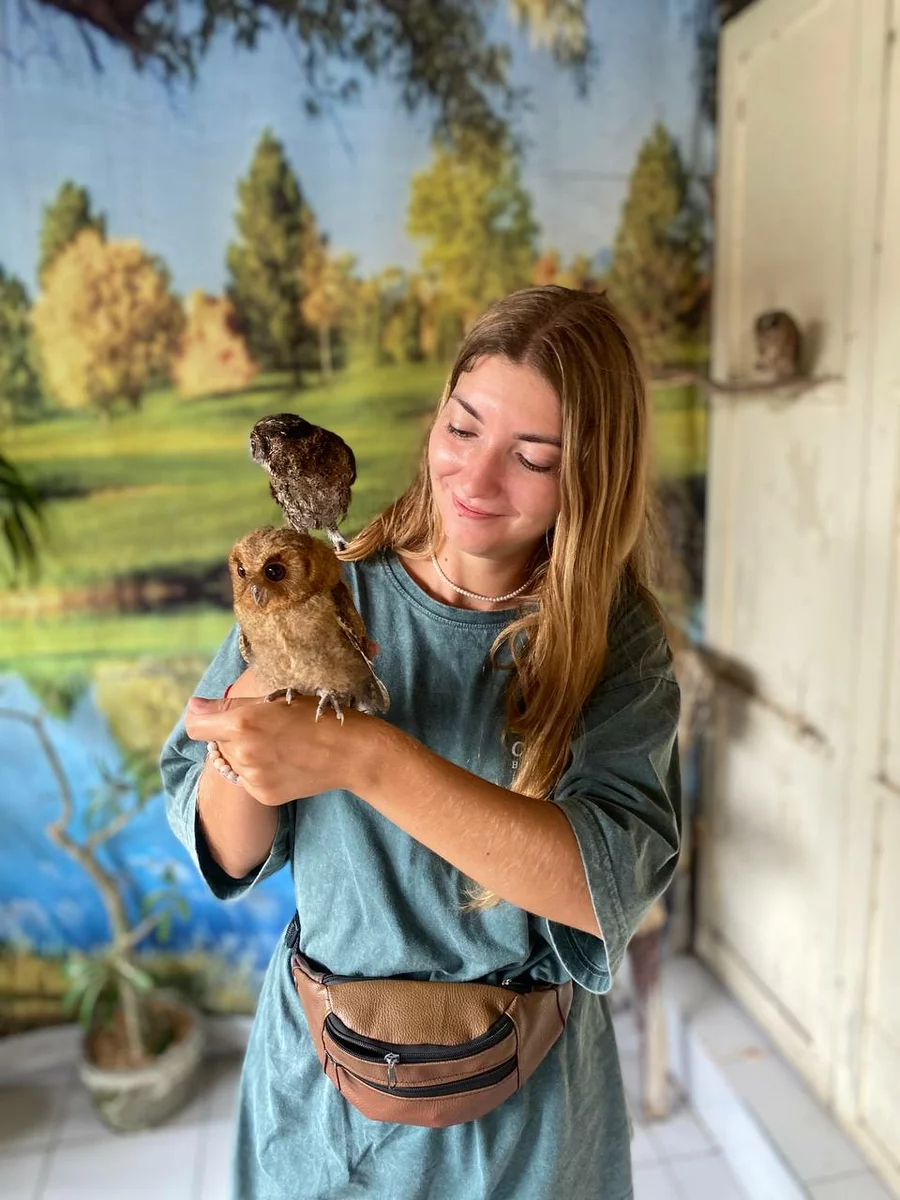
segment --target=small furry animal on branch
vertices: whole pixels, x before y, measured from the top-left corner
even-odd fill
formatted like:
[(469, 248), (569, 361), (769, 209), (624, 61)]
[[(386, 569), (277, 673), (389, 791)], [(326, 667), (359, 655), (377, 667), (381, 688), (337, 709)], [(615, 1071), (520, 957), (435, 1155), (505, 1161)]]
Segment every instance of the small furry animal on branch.
[(801, 373), (802, 337), (798, 324), (790, 314), (783, 310), (770, 310), (759, 314), (755, 321), (754, 329), (757, 351), (757, 370), (770, 381), (776, 383), (788, 382), (799, 377)]
[(793, 398), (832, 383), (841, 382), (842, 376), (806, 374), (803, 369), (803, 335), (798, 322), (785, 310), (768, 310), (759, 314), (754, 320), (753, 333), (757, 353), (756, 374), (746, 379), (717, 380), (697, 370), (678, 370), (654, 375), (650, 386), (669, 387), (684, 385), (697, 385), (709, 395), (733, 395), (739, 397), (770, 394), (779, 399)]
[(271, 495), (281, 509), (289, 526), (297, 532), (305, 533), (312, 529), (323, 529), (336, 549), (343, 549), (347, 544), (337, 528), (349, 509), (352, 484), (356, 481), (356, 465), (352, 450), (337, 434), (313, 424), (293, 412), (265, 416), (255, 423), (250, 435), (250, 450), (252, 459), (269, 473)]
[(255, 669), (272, 700), (284, 696), (289, 704), (295, 694), (318, 696), (317, 721), (330, 706), (342, 723), (344, 706), (368, 713), (387, 712), (390, 702), (387, 690), (374, 671), (366, 627), (340, 574), (340, 564), (333, 549), (321, 540), (292, 529), (264, 526), (245, 535), (232, 548), (228, 562), (234, 597), (234, 612), (240, 628), (240, 650), (245, 661)]

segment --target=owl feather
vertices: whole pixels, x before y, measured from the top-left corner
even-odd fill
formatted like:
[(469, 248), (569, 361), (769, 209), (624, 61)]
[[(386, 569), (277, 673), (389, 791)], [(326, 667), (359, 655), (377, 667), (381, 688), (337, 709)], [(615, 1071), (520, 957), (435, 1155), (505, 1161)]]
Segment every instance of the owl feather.
[(326, 532), (335, 548), (342, 549), (346, 543), (337, 528), (349, 508), (352, 484), (356, 481), (356, 465), (352, 450), (336, 433), (313, 424), (296, 414), (283, 413), (264, 417), (255, 423), (250, 435), (250, 456), (269, 473), (271, 495), (283, 512), (288, 525), (299, 532), (320, 529)]
[(268, 700), (285, 696), (289, 704), (295, 694), (315, 695), (319, 700), (316, 721), (329, 705), (343, 722), (343, 707), (354, 707), (366, 713), (387, 712), (390, 703), (386, 687), (374, 672), (365, 625), (340, 574), (340, 562), (326, 543), (292, 529), (266, 526), (250, 532), (234, 544), (228, 559), (234, 598), (234, 612), (239, 625), (241, 654), (269, 691)]

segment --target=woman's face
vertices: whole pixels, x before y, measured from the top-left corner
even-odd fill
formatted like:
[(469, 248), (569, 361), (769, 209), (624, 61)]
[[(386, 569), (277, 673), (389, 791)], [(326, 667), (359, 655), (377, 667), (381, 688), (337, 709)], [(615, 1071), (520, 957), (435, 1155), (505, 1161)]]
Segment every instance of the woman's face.
[(460, 376), (454, 391), (439, 414), (429, 440), (428, 455), (431, 483), (448, 544), (463, 552), (496, 560), (531, 552), (554, 523), (559, 512), (561, 415), (558, 397), (550, 385), (532, 369), (495, 356), (481, 358), (472, 370)]

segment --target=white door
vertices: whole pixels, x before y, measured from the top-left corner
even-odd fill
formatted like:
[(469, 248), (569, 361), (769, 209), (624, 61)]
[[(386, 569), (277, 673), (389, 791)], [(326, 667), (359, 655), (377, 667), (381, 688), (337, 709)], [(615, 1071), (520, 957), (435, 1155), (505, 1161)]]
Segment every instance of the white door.
[[(716, 730), (700, 850), (698, 951), (765, 1026), (817, 1093), (899, 1181), (900, 1111), (900, 1036), (900, 934), (892, 915), (900, 910), (900, 627), (897, 564), (898, 403), (900, 376), (900, 101), (888, 51), (891, 0), (760, 0), (727, 26), (723, 40), (713, 374), (738, 381), (752, 376), (754, 318), (764, 309), (787, 308), (806, 331), (814, 375), (835, 378), (793, 398), (749, 393), (712, 399), (707, 573), (707, 641), (749, 670), (749, 687), (728, 687)], [(892, 620), (891, 665), (884, 657)]]

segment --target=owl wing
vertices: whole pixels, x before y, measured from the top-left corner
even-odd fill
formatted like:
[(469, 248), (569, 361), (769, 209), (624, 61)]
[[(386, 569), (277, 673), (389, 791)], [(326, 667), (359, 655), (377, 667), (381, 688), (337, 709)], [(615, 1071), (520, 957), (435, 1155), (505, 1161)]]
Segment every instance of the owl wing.
[(338, 623), (353, 647), (360, 655), (369, 669), (380, 703), (379, 707), (381, 711), (388, 711), (390, 701), (387, 689), (375, 672), (373, 664), (367, 652), (367, 632), (362, 618), (356, 609), (349, 589), (343, 580), (339, 580), (331, 592)]
[(252, 661), (252, 652), (249, 640), (243, 628), (239, 627), (239, 651), (246, 664), (250, 665)]

